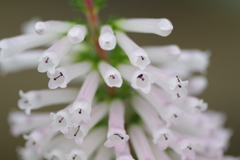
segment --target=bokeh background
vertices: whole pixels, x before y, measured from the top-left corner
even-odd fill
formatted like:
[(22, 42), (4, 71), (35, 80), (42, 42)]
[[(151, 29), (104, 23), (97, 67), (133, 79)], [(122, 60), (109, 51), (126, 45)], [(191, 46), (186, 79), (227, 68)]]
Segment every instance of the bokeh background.
[[(174, 24), (174, 29), (171, 35), (165, 38), (154, 35), (140, 34), (130, 34), (131, 38), (138, 44), (143, 45), (159, 45), (176, 44), (183, 48), (198, 48), (202, 50), (209, 50), (212, 52), (211, 61), (207, 76), (209, 80), (209, 86), (205, 92), (199, 96), (209, 103), (209, 108), (224, 112), (227, 116), (227, 120), (226, 127), (233, 129), (234, 133), (231, 139), (230, 146), (227, 153), (236, 156), (240, 155), (240, 71), (240, 0), (108, 0), (108, 7), (104, 9), (99, 13), (102, 20), (106, 21), (108, 16), (113, 15), (120, 17), (159, 18), (168, 18)], [(20, 34), (20, 27), (22, 23), (29, 20), (34, 17), (39, 17), (43, 20), (72, 20), (77, 17), (85, 19), (82, 13), (74, 11), (67, 0), (0, 0), (0, 39), (15, 36)], [(45, 74), (41, 74), (35, 71), (26, 71), (15, 74), (10, 74), (0, 78), (0, 143), (0, 152), (2, 159), (6, 158), (10, 160), (17, 159), (15, 148), (24, 145), (23, 137), (15, 138), (9, 134), (9, 127), (7, 121), (7, 115), (11, 109), (17, 109), (18, 91), (23, 88), (24, 91), (47, 88), (48, 79)]]

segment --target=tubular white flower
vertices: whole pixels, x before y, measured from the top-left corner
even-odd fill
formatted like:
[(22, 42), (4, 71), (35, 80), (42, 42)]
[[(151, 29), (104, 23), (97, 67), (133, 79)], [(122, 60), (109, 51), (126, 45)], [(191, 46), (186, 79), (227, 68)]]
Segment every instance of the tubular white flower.
[(173, 30), (173, 26), (169, 20), (164, 18), (158, 19), (147, 19), (139, 18), (135, 18), (133, 19), (123, 19), (116, 22), (117, 26), (122, 29), (126, 31), (132, 32), (149, 33), (158, 34), (156, 35), (164, 36), (164, 37), (169, 35), (172, 31)]
[(157, 64), (160, 63), (165, 63), (169, 61), (174, 61), (178, 59), (181, 54), (181, 52), (180, 48), (176, 45), (168, 45), (166, 46), (148, 46), (142, 47), (147, 53), (149, 58), (152, 64), (153, 63)]
[(93, 127), (105, 116), (106, 116), (107, 112), (107, 104), (105, 103), (101, 103), (99, 104), (95, 105), (92, 111), (90, 117), (91, 115), (91, 121), (89, 123), (85, 123), (81, 121), (77, 126), (73, 126), (68, 128), (68, 132), (66, 134), (65, 132), (65, 137), (69, 139), (73, 139), (74, 138), (75, 143), (79, 145), (81, 145), (83, 141), (83, 139), (87, 134), (89, 130)]
[(78, 95), (72, 106), (73, 107), (70, 107), (69, 111), (72, 115), (71, 116), (71, 120), (76, 126), (82, 120), (87, 123), (91, 120), (90, 116), (92, 105), (92, 101), (99, 84), (99, 75), (96, 71), (92, 71), (87, 77), (84, 82)]
[[(94, 151), (98, 148), (101, 143), (103, 143), (104, 139), (104, 135), (106, 134), (106, 128), (104, 127), (100, 127), (102, 128), (97, 128), (91, 131), (87, 137), (85, 139), (83, 143), (80, 147), (75, 148), (68, 154), (66, 154), (66, 160), (74, 160), (72, 159), (81, 160), (86, 160), (89, 156), (93, 154)], [(93, 144), (95, 145), (92, 145)]]
[(113, 100), (110, 106), (109, 120), (108, 123), (108, 127), (107, 140), (104, 144), (107, 148), (113, 147), (118, 151), (120, 152), (124, 150), (127, 140), (128, 142), (129, 137), (126, 133), (125, 129), (124, 128), (124, 108), (123, 103), (119, 100)]
[[(153, 154), (155, 158), (155, 159), (160, 160), (171, 160), (171, 158), (167, 155), (165, 151), (160, 151), (159, 148), (152, 143), (150, 141), (149, 145), (150, 144)], [(175, 158), (174, 160), (176, 160)]]
[(27, 140), (26, 143), (26, 147), (31, 148), (33, 148), (35, 152), (39, 153), (37, 154), (41, 154), (46, 150), (44, 149), (48, 146), (48, 142), (58, 133), (54, 131), (51, 131), (50, 127), (49, 129), (49, 125), (47, 125), (32, 131), (29, 135), (24, 135), (24, 139)]
[(120, 46), (124, 51), (127, 55), (128, 56), (131, 63), (133, 65), (140, 68), (141, 70), (145, 69), (146, 66), (150, 64), (150, 61), (146, 52), (136, 44), (125, 34), (119, 31), (117, 31), (116, 34), (117, 41)]
[(62, 57), (69, 52), (73, 45), (68, 39), (67, 37), (63, 37), (62, 39), (57, 42), (43, 53), (39, 61), (38, 70), (40, 72), (45, 72), (47, 71), (53, 74), (55, 73), (55, 69), (59, 64)]
[(180, 155), (181, 155), (181, 159), (184, 160), (186, 159), (195, 160), (196, 154), (195, 155), (195, 150), (194, 150), (192, 142), (190, 140), (182, 138), (179, 138), (178, 142), (174, 144), (171, 145), (171, 147), (174, 151)]
[(131, 138), (130, 139), (130, 140), (132, 144), (136, 154), (138, 158), (138, 160), (155, 160), (154, 156), (151, 149), (146, 136), (140, 126), (131, 126), (129, 132)]
[(175, 124), (178, 122), (178, 118), (182, 113), (180, 109), (179, 109), (174, 105), (170, 103), (161, 95), (155, 87), (152, 87), (151, 91), (147, 94), (144, 94), (140, 92), (137, 92), (143, 97), (151, 104), (162, 118), (167, 124), (166, 123), (166, 127), (170, 127), (172, 123)]
[(70, 42), (74, 44), (75, 44), (79, 43), (83, 41), (87, 33), (87, 30), (85, 26), (81, 25), (76, 25), (74, 26), (69, 30), (67, 35)]
[(20, 90), (19, 94), (21, 98), (18, 102), (18, 105), (20, 109), (25, 110), (26, 114), (30, 114), (32, 109), (37, 109), (50, 105), (66, 103), (68, 103), (72, 101), (76, 98), (77, 92), (77, 90), (73, 89), (59, 89), (55, 90), (40, 90), (30, 91), (24, 94), (22, 90)]
[(130, 152), (130, 150), (128, 142), (127, 142), (123, 151), (121, 152), (116, 151), (116, 160), (134, 160)]
[(71, 118), (70, 112), (69, 114), (68, 110), (71, 106), (71, 104), (64, 109), (57, 112), (56, 114), (52, 112), (50, 114), (51, 120), (52, 118), (52, 124), (51, 122), (50, 128), (54, 131), (59, 131), (59, 130), (64, 134), (68, 133), (68, 128), (72, 126), (71, 123), (70, 116)]
[(178, 76), (174, 76), (155, 67), (150, 65), (146, 67), (146, 71), (156, 76), (156, 81), (155, 83), (161, 87), (166, 91), (171, 94), (173, 98), (178, 98), (186, 96), (187, 92), (186, 86), (188, 85), (188, 81), (182, 81)]
[(27, 51), (18, 55), (13, 56), (2, 60), (0, 62), (0, 72), (4, 75), (8, 74), (9, 73), (13, 73), (29, 69), (33, 69), (37, 68), (38, 64), (38, 60), (41, 55), (43, 52), (43, 50), (30, 50), (32, 51)]
[[(50, 147), (52, 148), (44, 154), (44, 158), (46, 158), (48, 160), (65, 160), (65, 154), (69, 153), (72, 149), (72, 148), (76, 147), (76, 144), (73, 142), (69, 140), (64, 138), (65, 137), (58, 137), (53, 140), (53, 141), (57, 139), (58, 142), (49, 142), (54, 144)], [(57, 138), (63, 138), (63, 139), (59, 141)]]
[(9, 113), (8, 121), (11, 125), (11, 132), (14, 136), (18, 136), (21, 134), (25, 134), (33, 130), (50, 122), (49, 114), (47, 113), (35, 113), (31, 115), (27, 116), (24, 112), (18, 111), (13, 111)]
[(109, 149), (104, 146), (102, 146), (98, 151), (96, 154), (96, 155), (93, 160), (111, 160), (113, 157), (113, 150), (111, 149)]
[(116, 87), (120, 88), (122, 84), (122, 78), (120, 72), (118, 70), (107, 63), (102, 61), (102, 62), (99, 63), (99, 70), (106, 84), (110, 87)]
[(207, 87), (208, 83), (207, 79), (203, 76), (195, 76), (189, 79), (189, 85), (187, 87), (188, 93), (191, 95), (198, 95), (202, 93), (205, 89)]
[(115, 48), (116, 44), (116, 38), (111, 27), (112, 26), (106, 25), (105, 25), (101, 27), (100, 35), (98, 40), (100, 47), (104, 50), (111, 50)]
[(137, 68), (130, 65), (119, 65), (118, 68), (120, 71), (124, 79), (131, 83), (131, 86), (136, 89), (139, 89), (146, 94), (148, 94), (150, 92), (151, 88), (151, 84), (155, 82), (156, 79), (154, 75), (144, 71), (137, 69)]
[(57, 34), (47, 34), (43, 36), (38, 35), (34, 33), (32, 34), (21, 35), (19, 36), (10, 38), (2, 39), (0, 42), (0, 59), (2, 59), (7, 58), (24, 51), (32, 48), (39, 47), (46, 44), (56, 41), (59, 37), (59, 35)]
[(42, 35), (48, 33), (65, 33), (71, 28), (73, 24), (68, 22), (60, 21), (56, 21), (52, 20), (54, 21), (37, 22), (35, 25), (35, 29), (36, 33), (39, 33), (37, 34)]
[(199, 99), (195, 97), (188, 96), (180, 99), (175, 100), (177, 101), (173, 101), (176, 105), (180, 106), (181, 109), (185, 112), (190, 114), (194, 114), (205, 111), (208, 107), (208, 104), (206, 103), (201, 99)]
[(183, 70), (185, 70), (191, 73), (191, 72), (195, 72), (206, 73), (206, 70), (209, 65), (209, 59), (210, 55), (211, 55), (209, 51), (204, 51), (206, 52), (199, 50), (181, 50), (181, 54), (179, 58), (175, 61), (171, 61), (165, 64), (165, 67), (180, 68)]
[(135, 110), (140, 116), (143, 120), (148, 129), (149, 129), (151, 134), (152, 134), (154, 144), (157, 144), (159, 149), (161, 150), (165, 150), (168, 146), (176, 140), (175, 136), (173, 135), (169, 129), (165, 128), (165, 124), (159, 119), (157, 113), (152, 109), (150, 105), (140, 98), (138, 97), (133, 100), (133, 106)]
[(107, 133), (107, 129), (104, 127), (99, 127), (93, 130), (88, 134), (84, 140), (82, 145), (83, 149), (85, 152), (87, 156), (88, 157), (93, 154), (93, 153), (99, 146), (103, 144), (105, 137)]
[(72, 65), (64, 67), (60, 67), (56, 68), (56, 70), (54, 74), (52, 74), (48, 72), (47, 74), (50, 79), (48, 85), (50, 89), (55, 89), (59, 87), (64, 88), (66, 88), (68, 83), (73, 79), (79, 76), (86, 74), (91, 68), (91, 63), (87, 62), (79, 62), (81, 63), (76, 63)]
[(19, 154), (19, 159), (28, 160), (41, 160), (43, 159), (42, 155), (37, 154), (32, 148), (22, 147), (21, 148), (17, 148), (18, 156)]

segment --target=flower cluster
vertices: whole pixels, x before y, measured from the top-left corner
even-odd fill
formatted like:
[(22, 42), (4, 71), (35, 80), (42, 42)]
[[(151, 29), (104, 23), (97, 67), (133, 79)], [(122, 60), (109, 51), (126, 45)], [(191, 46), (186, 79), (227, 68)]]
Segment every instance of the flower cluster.
[[(194, 97), (202, 92), (208, 84), (204, 75), (209, 63), (209, 53), (198, 50), (188, 50), (180, 49), (177, 45), (159, 46), (139, 46), (127, 36), (126, 32), (150, 33), (159, 35), (164, 37), (169, 35), (173, 29), (172, 23), (165, 18), (157, 19), (118, 19), (104, 25), (100, 26), (92, 0), (84, 0), (85, 10), (89, 22), (88, 26), (83, 23), (58, 21), (47, 21), (34, 23), (34, 33), (31, 27), (32, 22), (27, 25), (27, 33), (19, 36), (0, 40), (1, 71), (5, 74), (24, 70), (37, 68), (39, 72), (46, 73), (49, 78), (48, 89), (29, 91), (25, 93), (21, 91), (19, 92), (20, 98), (18, 105), (20, 109), (26, 111), (14, 111), (9, 114), (12, 135), (17, 136), (22, 134), (26, 141), (25, 147), (17, 149), (22, 160), (39, 160), (43, 159), (54, 160), (110, 160), (114, 157), (118, 160), (157, 160), (161, 159), (168, 160), (182, 159), (199, 160), (219, 160), (236, 159), (233, 157), (223, 156), (223, 152), (227, 149), (231, 131), (223, 127), (225, 119), (223, 114), (207, 110), (208, 105), (201, 99)], [(54, 113), (35, 112), (34, 110), (56, 104), (66, 104), (66, 107)], [(68, 84), (73, 81), (82, 83), (80, 90), (75, 88), (67, 88)], [(38, 47), (46, 47), (49, 49), (32, 49)], [(181, 79), (190, 79), (185, 81)]]

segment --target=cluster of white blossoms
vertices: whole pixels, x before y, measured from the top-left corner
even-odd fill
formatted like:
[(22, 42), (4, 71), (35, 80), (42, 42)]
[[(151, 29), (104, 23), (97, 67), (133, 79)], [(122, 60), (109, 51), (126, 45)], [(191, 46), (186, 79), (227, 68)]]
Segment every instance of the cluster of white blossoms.
[[(99, 48), (95, 49), (90, 36), (90, 29), (85, 25), (72, 22), (56, 21), (37, 22), (34, 29), (27, 30), (28, 33), (15, 37), (4, 39), (0, 41), (1, 72), (5, 74), (30, 69), (37, 69), (42, 73), (46, 73), (49, 78), (48, 89), (19, 92), (21, 98), (18, 102), (19, 108), (25, 111), (14, 111), (10, 113), (9, 120), (11, 127), (11, 133), (15, 136), (23, 135), (26, 140), (26, 146), (17, 150), (22, 160), (40, 160), (44, 159), (51, 160), (110, 160), (114, 159), (121, 160), (176, 160), (180, 159), (201, 160), (233, 160), (237, 158), (222, 155), (228, 146), (228, 142), (231, 135), (231, 131), (223, 127), (225, 120), (224, 115), (216, 112), (207, 110), (208, 105), (201, 99), (194, 97), (202, 92), (208, 84), (204, 74), (209, 63), (209, 53), (198, 50), (182, 50), (177, 45), (159, 46), (148, 46), (140, 47), (124, 33), (127, 32), (152, 33), (165, 37), (169, 35), (173, 29), (171, 21), (164, 19), (120, 19), (111, 24), (104, 25), (100, 27), (97, 44)], [(54, 113), (35, 112), (34, 110), (48, 106), (66, 103), (66, 107)], [(73, 81), (82, 83), (81, 88), (66, 88), (68, 84)], [(97, 53), (99, 49), (105, 52), (105, 59), (101, 58)], [(50, 47), (46, 50), (32, 48)], [(190, 81), (182, 81), (186, 78)]]

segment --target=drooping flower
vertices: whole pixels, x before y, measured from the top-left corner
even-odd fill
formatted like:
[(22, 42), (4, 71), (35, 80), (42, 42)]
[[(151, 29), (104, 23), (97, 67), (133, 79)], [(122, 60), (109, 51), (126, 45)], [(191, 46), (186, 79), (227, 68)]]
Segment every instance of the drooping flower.
[[(119, 160), (149, 160), (200, 159), (222, 160), (230, 158), (223, 155), (228, 146), (228, 142), (232, 132), (223, 127), (225, 119), (222, 114), (212, 111), (208, 111), (208, 105), (202, 100), (194, 97), (202, 92), (207, 86), (207, 81), (204, 75), (209, 64), (209, 53), (197, 50), (182, 50), (177, 45), (157, 46), (138, 46), (125, 32), (153, 33), (164, 37), (169, 35), (173, 29), (172, 23), (165, 18), (157, 19), (118, 19), (107, 24), (101, 25), (96, 14), (99, 8), (92, 0), (77, 0), (73, 2), (81, 8), (87, 16), (89, 24), (65, 21), (52, 21), (38, 22), (32, 27), (37, 33), (30, 31), (23, 35), (11, 38), (0, 40), (0, 66), (3, 74), (12, 73), (28, 69), (36, 69), (42, 73), (46, 72), (49, 79), (48, 85), (49, 89), (29, 91), (25, 93), (20, 91), (21, 98), (18, 102), (19, 109), (26, 111), (27, 115), (22, 111), (15, 111), (11, 112), (8, 119), (11, 126), (11, 132), (15, 137), (23, 133), (26, 140), (26, 146), (17, 150), (23, 160), (81, 160), (93, 159), (98, 160), (109, 160), (115, 158)], [(57, 105), (66, 103), (66, 106), (56, 111), (49, 113), (35, 112), (35, 110), (51, 105)], [(68, 84), (77, 80), (81, 85), (80, 89), (66, 88)], [(49, 47), (45, 50), (36, 50), (35, 47)], [(195, 73), (202, 74), (195, 77)]]

